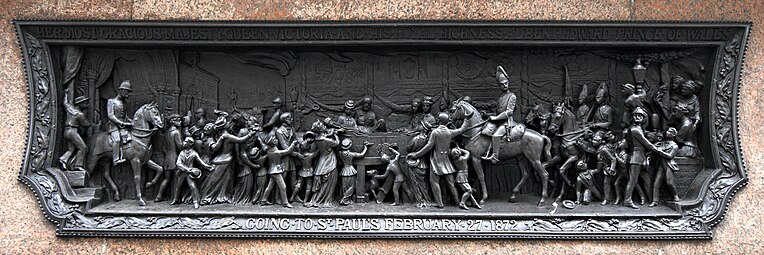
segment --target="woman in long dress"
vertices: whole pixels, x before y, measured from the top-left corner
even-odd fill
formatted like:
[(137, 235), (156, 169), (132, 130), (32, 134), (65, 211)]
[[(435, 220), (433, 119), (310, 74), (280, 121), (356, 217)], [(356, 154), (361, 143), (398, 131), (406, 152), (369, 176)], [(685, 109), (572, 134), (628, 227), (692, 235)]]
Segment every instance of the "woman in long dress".
[(233, 175), (233, 168), (232, 164), (233, 158), (234, 145), (242, 143), (246, 141), (256, 133), (251, 131), (246, 135), (242, 137), (231, 135), (226, 128), (210, 149), (220, 152), (211, 160), (214, 167), (212, 172), (202, 184), (202, 199), (201, 204), (205, 205), (207, 204), (228, 203), (232, 203), (231, 186)]
[(337, 160), (334, 150), (339, 144), (339, 140), (336, 134), (332, 131), (327, 131), (326, 126), (320, 121), (316, 121), (312, 126), (311, 130), (316, 133), (317, 137), (315, 143), (319, 153), (315, 168), (313, 191), (314, 193), (310, 200), (306, 205), (309, 207), (336, 207), (335, 203), (336, 199), (335, 194), (338, 179)]

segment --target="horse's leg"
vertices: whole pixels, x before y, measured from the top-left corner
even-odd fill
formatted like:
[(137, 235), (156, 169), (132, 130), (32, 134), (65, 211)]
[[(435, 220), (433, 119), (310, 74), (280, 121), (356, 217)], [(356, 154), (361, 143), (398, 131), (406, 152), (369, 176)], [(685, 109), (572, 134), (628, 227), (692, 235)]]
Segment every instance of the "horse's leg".
[(529, 176), (529, 170), (527, 165), (526, 164), (527, 160), (524, 158), (520, 158), (522, 159), (518, 159), (518, 166), (520, 167), (522, 176), (518, 183), (515, 186), (512, 190), (511, 196), (510, 197), (509, 202), (512, 203), (516, 202), (516, 194), (520, 192), (520, 190), (521, 186), (525, 183)]
[(567, 153), (569, 156), (567, 159), (560, 168), (559, 172), (561, 176), (566, 183), (569, 187), (573, 187), (574, 185), (573, 184), (568, 177), (566, 173), (567, 169), (575, 165), (576, 162), (579, 158), (578, 154), (575, 148), (571, 148), (569, 147), (565, 149), (567, 149)]
[[(114, 167), (116, 166), (111, 166), (111, 162), (109, 162), (102, 168), (104, 169), (103, 173), (108, 185), (113, 192), (114, 190), (114, 199), (115, 201), (119, 201), (121, 200), (121, 196), (118, 188), (113, 180), (111, 176), (111, 172)], [(97, 158), (96, 161), (97, 162), (101, 161), (100, 158)]]
[(471, 158), (473, 166), (475, 169), (478, 179), (481, 191), (482, 199), (481, 197), (480, 204), (485, 204), (485, 203), (488, 197), (487, 187), (486, 186), (484, 168), (483, 168), (481, 155), (473, 154), (471, 154)]
[(541, 178), (542, 190), (541, 198), (537, 206), (543, 206), (545, 203), (545, 199), (548, 195), (549, 174), (543, 166), (540, 160), (541, 154), (537, 153), (525, 153), (525, 157), (527, 160), (536, 171)]
[(164, 172), (163, 167), (156, 163), (152, 160), (150, 160), (145, 164), (151, 169), (155, 171), (156, 171), (156, 173), (154, 177), (151, 181), (146, 183), (146, 188), (149, 188), (158, 183), (160, 179), (164, 174)]
[(141, 175), (142, 165), (143, 165), (138, 158), (139, 157), (133, 157), (130, 161), (131, 164), (134, 177), (134, 182), (136, 191), (136, 195), (137, 201), (139, 206), (146, 206), (146, 203), (143, 198), (142, 193), (143, 188)]

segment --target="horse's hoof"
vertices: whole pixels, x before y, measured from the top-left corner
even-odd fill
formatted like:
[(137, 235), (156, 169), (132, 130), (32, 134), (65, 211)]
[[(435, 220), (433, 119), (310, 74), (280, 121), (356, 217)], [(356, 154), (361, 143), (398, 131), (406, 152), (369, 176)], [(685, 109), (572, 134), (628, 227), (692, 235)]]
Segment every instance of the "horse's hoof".
[(509, 203), (515, 203), (517, 199), (516, 200), (516, 195), (512, 194), (510, 198), (509, 199)]
[(537, 207), (545, 207), (546, 205), (545, 201), (543, 200), (542, 200), (538, 202)]
[(140, 199), (137, 201), (139, 206), (145, 206), (147, 205), (145, 201), (142, 199)]
[(486, 201), (487, 200), (483, 199), (479, 201), (480, 206), (481, 205), (485, 205)]
[(119, 193), (115, 193), (114, 197), (114, 201), (117, 202), (119, 202), (121, 199), (121, 197)]

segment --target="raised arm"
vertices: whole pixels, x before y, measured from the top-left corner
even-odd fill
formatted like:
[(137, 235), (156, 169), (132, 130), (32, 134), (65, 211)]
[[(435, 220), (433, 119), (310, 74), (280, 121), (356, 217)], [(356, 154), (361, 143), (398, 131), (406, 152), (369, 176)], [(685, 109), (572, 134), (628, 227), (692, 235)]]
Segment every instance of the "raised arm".
[(386, 99), (377, 95), (375, 95), (379, 100), (381, 102), (386, 106), (391, 109), (392, 112), (401, 113), (411, 113), (412, 111), (410, 105), (400, 105), (393, 103), (393, 102)]
[(400, 157), (400, 153), (396, 150), (392, 148), (389, 148), (389, 149), (394, 156), (391, 160), (391, 162), (395, 163), (396, 165), (397, 163), (398, 162)]
[(320, 102), (318, 102), (318, 100), (311, 96), (308, 97), (317, 105), (321, 108), (329, 111), (338, 112), (342, 112), (344, 111), (344, 107), (342, 106), (333, 106), (324, 104)]

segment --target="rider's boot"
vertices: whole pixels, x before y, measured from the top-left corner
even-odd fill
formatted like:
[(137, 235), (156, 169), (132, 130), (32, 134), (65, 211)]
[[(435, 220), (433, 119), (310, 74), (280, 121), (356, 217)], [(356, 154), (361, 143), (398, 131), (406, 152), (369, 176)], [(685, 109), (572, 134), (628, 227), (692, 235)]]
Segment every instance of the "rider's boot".
[(112, 154), (113, 164), (116, 165), (125, 162), (125, 159), (122, 158), (121, 147), (121, 141), (118, 139), (114, 139), (113, 143), (112, 144), (112, 150), (113, 156)]
[(495, 163), (499, 162), (498, 154), (500, 147), (502, 136), (492, 136), (492, 147), (490, 156), (484, 157), (482, 157), (483, 159), (488, 160), (495, 164)]

